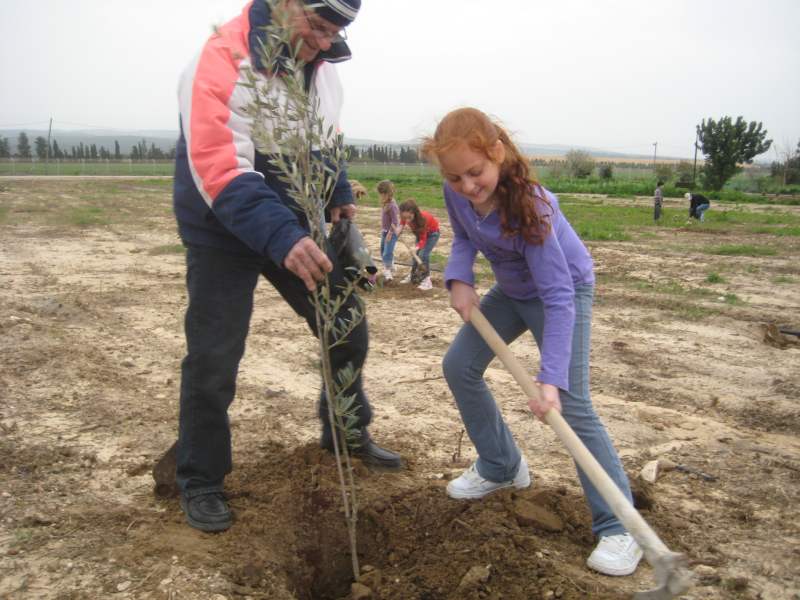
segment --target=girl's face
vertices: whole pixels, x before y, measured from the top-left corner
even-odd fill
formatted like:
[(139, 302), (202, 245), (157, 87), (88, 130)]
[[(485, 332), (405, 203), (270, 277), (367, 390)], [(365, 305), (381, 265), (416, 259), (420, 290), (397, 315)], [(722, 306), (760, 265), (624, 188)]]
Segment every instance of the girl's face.
[(413, 212), (407, 211), (403, 211), (399, 214), (401, 214), (401, 219), (406, 222), (411, 222), (414, 216)]
[(498, 184), (500, 172), (500, 166), (505, 156), (505, 148), (499, 139), (494, 148), (494, 161), (484, 154), (476, 151), (463, 144), (457, 146), (438, 157), (442, 173), (451, 188), (468, 199), (476, 210), (482, 214), (488, 214), (495, 206), (494, 193)]

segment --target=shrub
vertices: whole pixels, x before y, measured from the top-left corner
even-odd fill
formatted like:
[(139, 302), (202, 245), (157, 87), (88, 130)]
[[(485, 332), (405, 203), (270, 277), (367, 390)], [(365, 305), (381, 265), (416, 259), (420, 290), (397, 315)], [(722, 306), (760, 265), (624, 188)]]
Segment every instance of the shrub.
[(661, 163), (656, 165), (655, 172), (657, 179), (665, 182), (669, 182), (673, 177), (674, 173), (672, 165), (668, 163)]
[(676, 185), (679, 187), (688, 187), (693, 184), (694, 176), (694, 165), (688, 161), (682, 160), (677, 165), (675, 169), (677, 177)]
[(566, 168), (571, 175), (576, 178), (585, 178), (591, 175), (595, 166), (595, 162), (591, 155), (585, 151), (572, 149), (568, 152), (565, 157)]

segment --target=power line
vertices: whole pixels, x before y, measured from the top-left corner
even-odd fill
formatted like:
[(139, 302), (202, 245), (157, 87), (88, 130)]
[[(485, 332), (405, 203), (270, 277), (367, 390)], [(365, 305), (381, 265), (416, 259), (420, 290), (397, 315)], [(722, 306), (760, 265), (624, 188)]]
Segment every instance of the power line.
[[(138, 129), (127, 129), (102, 125), (79, 123), (71, 122), (60, 120), (53, 120), (53, 124), (56, 126), (68, 125), (66, 126), (78, 127), (86, 129), (94, 129), (112, 132), (121, 133), (138, 132)], [(48, 120), (43, 121), (12, 124), (0, 124), (0, 129), (5, 129), (27, 127), (32, 127), (41, 125), (44, 130), (50, 125)]]
[(45, 121), (25, 123), (15, 124), (0, 124), (0, 128), (9, 128), (28, 127), (36, 125), (44, 125), (49, 122), (45, 120)]
[(59, 124), (69, 125), (73, 126), (86, 128), (91, 129), (98, 129), (112, 131), (118, 131), (120, 132), (127, 131), (129, 130), (112, 127), (107, 126), (86, 124), (80, 123), (76, 123), (64, 121), (59, 121)]

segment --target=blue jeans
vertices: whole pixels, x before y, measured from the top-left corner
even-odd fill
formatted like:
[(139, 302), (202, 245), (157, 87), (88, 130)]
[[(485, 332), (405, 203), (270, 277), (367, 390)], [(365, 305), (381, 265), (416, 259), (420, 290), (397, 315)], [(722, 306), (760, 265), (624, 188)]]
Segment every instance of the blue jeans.
[[(207, 247), (189, 246), (186, 252), (188, 304), (185, 319), (187, 352), (181, 367), (179, 430), (177, 453), (177, 483), (186, 498), (223, 489), (223, 478), (232, 470), (231, 437), (227, 410), (234, 399), (239, 363), (244, 352), (253, 306), (254, 291), (260, 276), (265, 276), (297, 314), (305, 318), (312, 331), (316, 336), (315, 312), (304, 284), (298, 277), (263, 257), (238, 255)], [(367, 323), (365, 318), (353, 329), (346, 342), (332, 349), (330, 355), (334, 372), (349, 363), (359, 371), (366, 360), (368, 345)], [(359, 376), (346, 392), (355, 394), (359, 427), (365, 427), (371, 421), (371, 410)], [(322, 391), (318, 408), (324, 432), (328, 427), (326, 397)], [(332, 288), (344, 276), (333, 252), (328, 252), (335, 268), (331, 275)], [(348, 318), (350, 308), (356, 306), (357, 299), (350, 296), (339, 312), (340, 318)], [(297, 365), (286, 364), (287, 378)]]
[[(426, 267), (426, 272), (430, 274), (430, 256), (440, 237), (440, 231), (429, 233), (424, 247), (418, 250), (417, 254), (420, 259), (422, 264)], [(412, 273), (417, 271), (417, 264), (415, 260), (412, 266)]]
[[(519, 468), (521, 454), (483, 378), (485, 370), (495, 355), (472, 325), (466, 324), (461, 328), (443, 360), (444, 375), (453, 394), (468, 434), (478, 452), (477, 471), (486, 479), (499, 482), (513, 479)], [(592, 407), (589, 388), (589, 352), (593, 286), (577, 286), (575, 297), (575, 321), (572, 344), (572, 356), (568, 374), (570, 391), (560, 390), (563, 417), (625, 495), (631, 500), (630, 485), (619, 458), (605, 428)], [(544, 325), (544, 307), (539, 299), (522, 301), (509, 298), (496, 285), (481, 300), (481, 310), (505, 342), (509, 343), (529, 329), (540, 347)], [(585, 474), (578, 467), (578, 473), (592, 516), (594, 535), (614, 535), (625, 532), (624, 528)]]
[(380, 250), (382, 262), (385, 269), (391, 269), (393, 266), (394, 251), (398, 238), (397, 234), (393, 233), (392, 234), (388, 243), (386, 241), (388, 231), (381, 231)]
[(704, 221), (704, 213), (709, 209), (710, 205), (709, 203), (704, 203), (697, 206), (695, 210), (696, 217), (702, 222)]

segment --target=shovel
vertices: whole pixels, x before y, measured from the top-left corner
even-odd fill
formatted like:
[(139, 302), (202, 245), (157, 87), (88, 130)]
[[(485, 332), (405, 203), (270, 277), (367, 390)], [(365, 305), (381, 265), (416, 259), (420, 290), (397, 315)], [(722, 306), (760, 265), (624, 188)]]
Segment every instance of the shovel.
[(425, 277), (430, 275), (430, 268), (426, 266), (415, 251), (398, 235), (398, 240), (406, 249), (413, 259), (412, 268), (412, 277), (411, 282), (417, 284), (421, 282)]
[(179, 491), (176, 480), (176, 464), (177, 440), (158, 460), (152, 470), (152, 476), (155, 482), (154, 489), (154, 493), (157, 497), (164, 498), (169, 498), (176, 497)]
[(402, 244), (411, 256), (416, 264), (418, 266), (422, 265), (422, 261), (419, 257), (417, 253), (399, 236), (398, 236), (397, 240)]
[[(657, 587), (652, 590), (633, 594), (636, 600), (668, 600), (686, 591), (691, 585), (692, 574), (687, 570), (685, 557), (681, 554), (670, 551), (632, 505), (566, 422), (558, 411), (550, 409), (543, 418), (566, 446), (572, 456), (591, 481), (622, 524), (642, 548), (646, 559), (654, 569)], [(511, 373), (528, 398), (538, 398), (539, 392), (533, 380), (513, 355), (509, 348), (478, 308), (474, 307), (471, 312), (470, 321), (496, 355)]]

